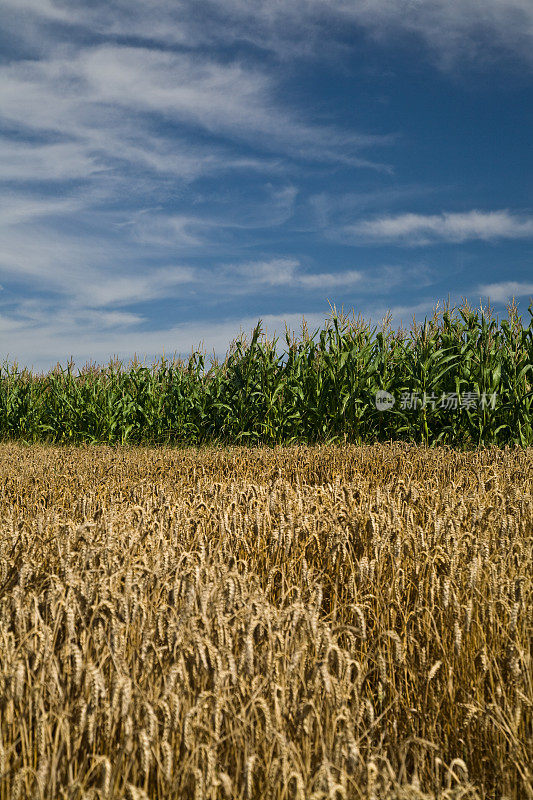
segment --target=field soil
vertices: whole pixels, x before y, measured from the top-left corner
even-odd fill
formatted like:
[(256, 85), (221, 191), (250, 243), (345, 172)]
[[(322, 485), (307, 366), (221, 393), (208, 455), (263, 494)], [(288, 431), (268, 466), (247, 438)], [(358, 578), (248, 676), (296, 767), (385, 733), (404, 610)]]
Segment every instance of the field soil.
[(6, 443), (0, 446), (0, 800), (223, 799), (234, 800), (383, 799), (533, 798), (533, 449), (491, 449), (467, 452), (403, 445), (201, 449), (26, 446)]

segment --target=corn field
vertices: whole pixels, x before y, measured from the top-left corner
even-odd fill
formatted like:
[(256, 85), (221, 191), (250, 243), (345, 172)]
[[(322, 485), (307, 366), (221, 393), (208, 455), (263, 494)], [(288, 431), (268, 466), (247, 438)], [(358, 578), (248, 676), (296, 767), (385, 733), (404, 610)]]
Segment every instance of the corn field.
[(271, 448), (169, 448), (1, 444), (0, 459), (0, 800), (127, 800), (321, 800), (465, 800), (533, 798), (533, 511), (531, 449), (486, 447), (469, 453), (398, 442), (390, 444)]
[[(0, 370), (0, 439), (29, 442), (130, 444), (201, 443), (250, 444), (370, 443), (402, 440), (467, 449), (483, 444), (533, 446), (533, 306), (528, 309), (531, 319), (525, 328), (515, 306), (508, 306), (508, 319), (498, 322), (487, 309), (475, 312), (465, 304), (460, 309), (436, 308), (432, 319), (408, 331), (393, 331), (386, 319), (380, 331), (359, 320), (334, 312), (323, 329), (310, 334), (304, 325), (300, 338), (286, 331), (286, 347), (281, 353), (278, 339), (268, 339), (259, 322), (249, 342), (242, 336), (234, 342), (223, 362), (207, 361), (204, 352), (194, 351), (188, 360), (162, 358), (150, 366), (134, 361), (127, 366), (116, 360), (103, 367), (88, 365), (76, 373), (72, 363), (41, 375), (6, 362)], [(385, 412), (376, 409), (376, 392), (384, 390), (395, 397), (395, 407)], [(456, 407), (446, 407), (444, 399), (454, 394)], [(401, 404), (402, 396), (415, 396), (414, 402)]]

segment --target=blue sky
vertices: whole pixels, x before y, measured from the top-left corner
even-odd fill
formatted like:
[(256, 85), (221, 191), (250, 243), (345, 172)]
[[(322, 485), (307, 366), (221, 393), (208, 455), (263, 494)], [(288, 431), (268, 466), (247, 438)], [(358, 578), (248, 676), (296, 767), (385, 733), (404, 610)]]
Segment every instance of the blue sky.
[(529, 0), (262, 0), (110, 0), (87, 3), (74, 0), (1, 0), (0, 74), (0, 357), (43, 370), (72, 356), (79, 367), (88, 361), (189, 352), (199, 345), (223, 355), (231, 339), (263, 318), (269, 333), (283, 333), (285, 321), (298, 332), (303, 317), (316, 328), (329, 313), (328, 301), (378, 323), (390, 309), (395, 325), (430, 315), (436, 300), (491, 302), (500, 314), (514, 294), (525, 320), (533, 288), (533, 3)]

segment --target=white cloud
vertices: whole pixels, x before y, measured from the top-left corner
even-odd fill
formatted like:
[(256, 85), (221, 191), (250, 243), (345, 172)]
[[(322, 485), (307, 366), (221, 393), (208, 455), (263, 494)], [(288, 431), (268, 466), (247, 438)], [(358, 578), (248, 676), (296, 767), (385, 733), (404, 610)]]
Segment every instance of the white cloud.
[(297, 278), (297, 271), (299, 267), (299, 261), (295, 259), (281, 258), (276, 259), (232, 265), (222, 268), (226, 278), (236, 280), (241, 287), (253, 285), (265, 285), (273, 287), (294, 285)]
[[(0, 178), (19, 188), (3, 198), (0, 223), (0, 271), (21, 281), (32, 278), (44, 289), (83, 296), (87, 285), (94, 285), (93, 302), (103, 303), (107, 284), (109, 297), (118, 297), (117, 284), (107, 283), (118, 279), (126, 296), (137, 297), (145, 288), (152, 298), (164, 290), (158, 278), (149, 285), (137, 275), (142, 254), (166, 263), (219, 248), (231, 229), (251, 230), (282, 225), (291, 217), (298, 189), (291, 184), (268, 184), (252, 198), (236, 196), (220, 198), (217, 212), (215, 193), (210, 191), (208, 204), (197, 201), (193, 210), (161, 211), (169, 194), (174, 197), (199, 177), (230, 171), (261, 172), (287, 176), (287, 153), (308, 158), (350, 159), (353, 150), (374, 140), (306, 123), (276, 101), (276, 83), (265, 73), (238, 63), (224, 64), (189, 53), (177, 54), (150, 48), (108, 45), (59, 48), (45, 58), (4, 63), (0, 68), (0, 109), (9, 129), (19, 129), (18, 137), (3, 136), (0, 159)], [(258, 147), (277, 152), (275, 157), (243, 154), (242, 140), (249, 141), (256, 153)], [(61, 190), (49, 183), (75, 180), (82, 188)], [(191, 130), (210, 135), (191, 144)], [(45, 194), (31, 186), (35, 181), (48, 184)], [(55, 7), (42, 5), (43, 14)], [(166, 288), (174, 292), (176, 282)]]
[(59, 236), (46, 227), (28, 224), (16, 226), (0, 225), (0, 274), (23, 283), (31, 282), (34, 288), (57, 291), (64, 287), (68, 291), (75, 281), (80, 283), (90, 275), (91, 265), (95, 261), (96, 253), (91, 249), (90, 241), (79, 241), (77, 237), (66, 234)]
[(0, 199), (0, 225), (4, 228), (25, 223), (30, 223), (34, 224), (36, 220), (48, 217), (62, 216), (79, 211), (84, 205), (80, 199), (75, 197), (61, 198), (54, 196), (45, 197), (14, 192), (5, 192)]
[(128, 37), (134, 36), (143, 40), (194, 47), (216, 43), (225, 44), (247, 41), (262, 49), (269, 49), (286, 59), (317, 54), (324, 59), (329, 51), (348, 46), (342, 38), (349, 28), (360, 27), (377, 39), (390, 41), (402, 34), (415, 36), (426, 45), (430, 55), (445, 68), (464, 60), (485, 63), (501, 53), (512, 54), (533, 65), (533, 6), (529, 0), (401, 0), (294, 0), (283, 3), (273, 0), (252, 3), (247, 0), (157, 0), (114, 0), (104, 3), (63, 2), (48, 0), (4, 0), (6, 23), (19, 36), (21, 27), (32, 46), (38, 49), (49, 34), (41, 22), (62, 23), (101, 35)]
[(53, 20), (68, 21), (73, 22), (76, 18), (58, 3), (53, 0), (2, 0), (6, 9), (12, 8), (25, 13), (31, 12), (43, 18), (47, 18)]
[[(267, 192), (265, 202), (236, 221), (233, 205), (217, 217), (205, 214), (169, 214), (157, 208), (136, 210), (118, 209), (111, 211), (99, 207), (100, 196), (83, 190), (61, 198), (55, 193), (46, 195), (13, 190), (5, 193), (0, 202), (0, 275), (22, 287), (48, 292), (76, 303), (80, 307), (124, 305), (180, 294), (184, 286), (209, 295), (215, 286), (234, 293), (251, 290), (256, 284), (220, 267), (220, 247), (228, 233), (236, 227), (243, 228), (252, 236), (255, 229), (281, 224), (290, 215), (294, 196), (292, 191)], [(183, 260), (200, 257), (203, 261), (209, 252), (215, 260), (212, 267), (193, 267)], [(282, 258), (278, 268), (281, 274), (285, 266)]]
[(268, 184), (256, 191), (252, 199), (242, 196), (237, 189), (235, 201), (229, 204), (227, 193), (220, 194), (220, 198), (215, 189), (207, 195), (207, 210), (203, 202), (206, 198), (199, 198), (194, 213), (169, 213), (160, 209), (152, 210), (148, 209), (143, 213), (132, 217), (132, 235), (137, 241), (147, 245), (177, 248), (198, 254), (201, 250), (219, 253), (221, 244), (226, 241), (228, 236), (266, 229), (279, 227), (292, 218), (297, 192), (296, 188), (291, 186), (278, 188)]
[(345, 232), (357, 240), (381, 243), (394, 242), (407, 245), (423, 245), (440, 241), (458, 243), (470, 240), (478, 240), (493, 241), (499, 239), (520, 239), (533, 237), (533, 216), (522, 215), (503, 210), (488, 212), (474, 210), (469, 212), (459, 213), (446, 213), (430, 215), (408, 213), (362, 220), (345, 227)]
[[(198, 277), (237, 292), (235, 279), (180, 263), (198, 255), (220, 257), (221, 246), (228, 243), (232, 234), (283, 225), (291, 216), (299, 189), (287, 181), (287, 157), (358, 163), (360, 148), (387, 138), (360, 135), (307, 121), (278, 99), (278, 84), (274, 74), (242, 62), (230, 63), (189, 51), (178, 53), (159, 49), (153, 44), (168, 22), (165, 12), (157, 22), (157, 6), (150, 14), (151, 46), (135, 47), (114, 43), (91, 45), (91, 33), (120, 34), (121, 26), (145, 11), (144, 6), (117, 2), (101, 5), (97, 15), (86, 5), (56, 3), (52, 0), (6, 0), (7, 11), (21, 24), (12, 26), (14, 38), (26, 35), (34, 19), (41, 41), (35, 52), (39, 56), (0, 64), (0, 112), (7, 127), (0, 147), (0, 178), (18, 187), (4, 196), (0, 211), (0, 273), (12, 283), (60, 296), (79, 309), (108, 307), (179, 294), (183, 287), (210, 290)], [(198, 178), (228, 171), (262, 172), (285, 180), (245, 198), (231, 188), (217, 201), (212, 190), (206, 203), (196, 194), (185, 207), (181, 193)], [(176, 267), (156, 269), (150, 265), (176, 263)], [(83, 45), (79, 44), (80, 26), (86, 28)], [(72, 24), (72, 41), (62, 38)], [(242, 144), (250, 144), (250, 156)], [(34, 182), (46, 185), (36, 190)], [(59, 188), (57, 182), (72, 182)]]
[[(243, 332), (248, 337), (260, 318), (269, 338), (279, 336), (283, 347), (285, 326), (298, 334), (304, 318), (310, 332), (323, 327), (331, 312), (312, 311), (239, 317), (235, 316), (214, 322), (209, 318), (197, 318), (193, 321), (183, 321), (168, 327), (149, 330), (142, 318), (124, 312), (88, 311), (81, 313), (75, 310), (58, 309), (54, 314), (45, 303), (32, 301), (25, 304), (24, 312), (14, 317), (0, 313), (0, 333), (3, 337), (10, 364), (16, 359), (20, 365), (44, 371), (54, 366), (58, 361), (64, 365), (71, 356), (78, 368), (89, 362), (104, 364), (116, 355), (127, 363), (135, 354), (149, 363), (163, 354), (170, 358), (175, 354), (186, 356), (200, 347), (209, 355), (214, 352), (220, 357), (224, 356), (233, 340)], [(389, 317), (392, 328), (409, 328), (415, 315), (417, 320), (433, 317), (434, 301), (427, 299), (416, 303), (391, 305), (366, 303), (353, 309), (344, 309), (348, 316), (359, 314), (368, 325), (379, 327), (385, 318)]]
[(50, 181), (83, 178), (91, 175), (101, 170), (102, 166), (95, 155), (90, 153), (81, 143), (66, 143), (44, 144), (9, 140), (6, 136), (0, 139), (0, 180), (15, 181)]
[(512, 53), (533, 65), (533, 5), (527, 0), (463, 0), (456, 2), (441, 0), (362, 0), (356, 4), (345, 0), (335, 0), (334, 5), (340, 15), (366, 27), (378, 38), (389, 39), (397, 36), (399, 31), (416, 35), (427, 45), (429, 52), (443, 67), (448, 68), (460, 61), (476, 61), (483, 64), (491, 61), (494, 56), (501, 52)]
[(308, 274), (299, 276), (298, 282), (304, 289), (312, 289), (347, 288), (356, 285), (360, 285), (363, 280), (363, 274), (355, 270), (347, 270), (336, 273), (324, 273)]
[[(84, 145), (80, 156), (88, 170), (94, 169), (95, 159), (100, 167), (103, 159), (124, 159), (156, 169), (179, 173), (182, 163), (174, 144), (176, 133), (159, 134), (157, 139), (147, 126), (147, 115), (184, 126), (193, 126), (234, 143), (248, 142), (257, 148), (307, 159), (319, 159), (358, 163), (357, 151), (362, 147), (390, 142), (387, 137), (362, 135), (306, 122), (276, 100), (275, 82), (264, 72), (239, 63), (225, 64), (189, 53), (175, 53), (140, 47), (103, 45), (73, 50), (66, 55), (33, 61), (18, 61), (0, 67), (2, 116), (10, 123), (23, 129), (71, 137), (78, 147)], [(214, 166), (219, 169), (222, 162), (219, 143), (214, 149)], [(197, 172), (208, 170), (213, 160), (205, 156)], [(191, 153), (186, 152), (185, 173), (190, 170)], [(246, 159), (233, 157), (237, 168), (246, 164)]]
[[(194, 349), (203, 348), (209, 356), (214, 352), (219, 356), (224, 356), (233, 340), (243, 332), (248, 337), (260, 318), (269, 338), (280, 336), (282, 343), (286, 324), (290, 330), (299, 333), (304, 318), (310, 332), (322, 327), (330, 314), (313, 311), (273, 315), (269, 314), (230, 318), (215, 322), (210, 319), (199, 319), (181, 322), (170, 327), (149, 330), (139, 324), (135, 329), (127, 314), (113, 329), (107, 325), (112, 315), (106, 312), (94, 315), (87, 313), (80, 318), (69, 312), (52, 313), (40, 303), (40, 309), (30, 322), (27, 318), (14, 318), (0, 314), (0, 332), (8, 344), (7, 353), (10, 364), (16, 359), (20, 365), (44, 371), (54, 366), (58, 361), (64, 365), (71, 356), (78, 368), (89, 362), (104, 364), (116, 355), (127, 363), (135, 354), (149, 363), (163, 354), (170, 358), (174, 354), (186, 356)], [(393, 327), (402, 323), (408, 326), (414, 313), (431, 315), (432, 307), (430, 301), (413, 305), (391, 307)], [(379, 325), (389, 311), (387, 306), (356, 308), (367, 322)], [(16, 346), (16, 351), (9, 348), (10, 341)]]
[(479, 294), (490, 299), (491, 302), (496, 302), (505, 303), (509, 301), (514, 297), (524, 297), (528, 296), (533, 297), (533, 282), (504, 281), (500, 282), (480, 285), (477, 290)]
[(89, 130), (84, 132), (82, 127), (72, 133), (80, 136), (78, 141), (47, 144), (9, 139), (6, 135), (0, 138), (0, 180), (13, 182), (44, 181), (66, 181), (80, 179), (99, 178), (92, 183), (101, 185), (110, 177), (118, 183), (120, 179), (117, 167), (130, 165), (139, 170), (147, 170), (159, 176), (178, 178), (184, 185), (201, 176), (233, 171), (263, 172), (271, 174), (279, 174), (283, 168), (282, 160), (274, 158), (237, 156), (230, 149), (215, 145), (207, 146), (192, 145), (176, 136), (171, 139), (151, 134), (139, 124), (135, 129), (124, 120), (117, 123), (117, 129)]
[(139, 258), (139, 246), (126, 235), (113, 236), (113, 223), (124, 219), (125, 212), (97, 211), (92, 206), (93, 198), (90, 193), (79, 192), (61, 197), (56, 194), (42, 194), (13, 190), (5, 193), (0, 201), (0, 275), (23, 290), (42, 291), (55, 294), (59, 298), (79, 298), (86, 304), (92, 286), (98, 291), (119, 272), (131, 278), (138, 266)]
[(349, 269), (341, 269), (335, 272), (321, 272), (313, 273), (302, 269), (299, 260), (288, 258), (278, 258), (265, 261), (259, 261), (230, 265), (221, 268), (208, 279), (211, 284), (220, 282), (228, 293), (232, 291), (237, 293), (256, 292), (263, 287), (295, 289), (311, 291), (357, 288), (358, 292), (368, 293), (376, 290), (381, 293), (386, 293), (394, 286), (406, 280), (406, 271), (385, 266), (371, 272)]
[[(212, 298), (219, 295), (229, 298), (271, 290), (287, 289), (314, 292), (357, 287), (360, 292), (386, 292), (406, 279), (405, 271), (386, 265), (370, 273), (348, 268), (332, 272), (313, 272), (303, 268), (298, 258), (281, 257), (223, 264), (217, 251), (218, 244), (235, 222), (182, 215), (169, 216), (152, 211), (128, 219), (124, 213), (106, 214), (88, 207), (82, 198), (27, 197), (13, 193), (0, 204), (0, 274), (12, 284), (47, 293), (66, 311), (70, 308), (84, 313), (90, 310), (141, 304), (160, 298), (185, 296)], [(189, 257), (195, 254), (203, 257), (199, 266), (185, 263), (156, 267), (157, 261), (169, 258), (169, 246)], [(102, 235), (106, 225), (123, 229), (117, 240)], [(212, 267), (204, 262), (207, 249), (215, 254)], [(256, 223), (263, 226), (266, 220), (258, 219)], [(76, 220), (76, 225), (70, 225), (69, 219)]]
[[(185, 351), (202, 339), (222, 352), (241, 324), (251, 328), (251, 318), (211, 324), (207, 319), (150, 332), (148, 319), (123, 307), (149, 300), (194, 295), (198, 299), (291, 291), (384, 293), (405, 283), (407, 271), (390, 267), (313, 272), (296, 258), (243, 258), (243, 254), (272, 249), (265, 230), (293, 220), (299, 194), (297, 161), (390, 168), (361, 155), (364, 149), (392, 142), (393, 138), (360, 134), (302, 115), (280, 95), (285, 70), (264, 51), (269, 49), (288, 61), (299, 56), (337, 57), (357, 25), (383, 40), (414, 34), (445, 67), (464, 57), (482, 61), (500, 51), (515, 54), (533, 64), (533, 6), (529, 0), (397, 0), (303, 0), (251, 2), (244, 0), (115, 0), (86, 3), (79, 0), (3, 0), (5, 29), (25, 58), (0, 64), (0, 110), (7, 124), (0, 150), (0, 178), (19, 188), (3, 198), (0, 209), (0, 274), (9, 291), (2, 292), (0, 326), (18, 356), (53, 360), (69, 349), (84, 359), (103, 359), (113, 353)], [(398, 242), (402, 244), (532, 237), (533, 217), (505, 211), (403, 215), (359, 220), (348, 228), (357, 241)], [(316, 214), (323, 232), (385, 205), (377, 195), (372, 203), (355, 195), (349, 210), (343, 199), (317, 201)], [(194, 180), (227, 172), (267, 173), (273, 183), (254, 190), (247, 194), (240, 184), (191, 190)], [(42, 292), (42, 301), (11, 301), (13, 285)], [(236, 45), (239, 61), (216, 56), (218, 45)], [(511, 283), (491, 285), (502, 298)], [(34, 181), (48, 184), (42, 191), (30, 186)], [(260, 50), (241, 47), (247, 41)]]
[[(101, 324), (109, 320), (110, 314), (86, 314), (81, 318), (69, 313), (50, 314), (48, 310), (42, 309), (40, 319), (30, 321), (26, 318), (14, 319), (6, 315), (0, 315), (0, 330), (4, 335), (9, 363), (16, 359), (21, 366), (28, 366), (37, 369), (47, 369), (55, 365), (58, 360), (64, 364), (71, 355), (79, 368), (89, 361), (105, 363), (115, 355), (127, 361), (136, 354), (141, 358), (151, 359), (158, 358), (164, 353), (170, 357), (175, 353), (185, 355), (202, 346), (208, 354), (214, 352), (223, 357), (231, 342), (241, 333), (248, 333), (257, 325), (258, 318), (247, 317), (230, 319), (217, 322), (207, 319), (198, 319), (194, 322), (186, 321), (164, 329), (148, 330), (143, 326), (132, 330), (130, 320), (117, 321), (115, 328), (111, 330)], [(286, 324), (299, 331), (303, 315), (298, 313), (285, 315), (263, 315), (263, 324), (269, 336), (283, 333)], [(311, 327), (323, 325), (326, 315), (312, 312), (304, 315)], [(10, 341), (15, 346), (10, 353)]]
[(99, 307), (113, 305), (128, 305), (134, 303), (140, 303), (172, 295), (182, 286), (196, 282), (198, 278), (194, 270), (189, 267), (176, 267), (172, 268), (162, 268), (147, 270), (141, 275), (128, 274), (113, 276), (101, 276), (100, 280), (86, 285), (84, 298), (86, 305)]
[[(14, 201), (12, 206), (0, 211), (0, 274), (6, 279), (28, 289), (54, 295), (61, 306), (66, 302), (79, 309), (136, 303), (171, 295), (179, 291), (180, 287), (197, 280), (194, 270), (190, 266), (158, 267), (142, 264), (142, 258), (154, 256), (147, 247), (141, 250), (134, 240), (122, 237), (115, 241), (102, 235), (101, 230), (103, 223), (97, 214), (93, 216), (86, 211), (81, 217), (85, 224), (80, 233), (63, 226), (76, 202), (45, 200), (29, 202)], [(160, 257), (168, 256), (168, 251), (156, 251)], [(41, 223), (39, 218), (49, 216), (48, 224)], [(97, 227), (91, 232), (91, 223)]]

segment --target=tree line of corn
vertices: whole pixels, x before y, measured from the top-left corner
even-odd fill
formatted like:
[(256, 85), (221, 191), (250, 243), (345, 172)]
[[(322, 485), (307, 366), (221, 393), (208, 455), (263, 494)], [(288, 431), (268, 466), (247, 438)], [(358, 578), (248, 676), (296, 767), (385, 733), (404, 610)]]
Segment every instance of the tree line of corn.
[[(409, 440), (431, 445), (444, 444), (465, 447), (487, 444), (533, 445), (533, 306), (529, 305), (530, 322), (526, 328), (514, 304), (508, 306), (508, 319), (498, 322), (489, 310), (474, 311), (466, 303), (459, 308), (436, 308), (432, 318), (408, 330), (393, 330), (387, 317), (379, 331), (363, 321), (334, 311), (322, 329), (310, 334), (304, 323), (300, 338), (285, 331), (286, 348), (280, 353), (279, 340), (267, 338), (259, 321), (249, 342), (242, 336), (233, 343), (224, 361), (207, 362), (204, 353), (195, 350), (187, 361), (161, 359), (149, 367), (134, 361), (126, 367), (116, 360), (104, 367), (88, 366), (75, 375), (73, 364), (39, 375), (6, 363), (0, 370), (0, 437), (31, 442), (180, 443), (199, 444), (214, 442), (259, 444)], [(376, 408), (375, 395), (381, 389), (396, 398), (393, 408), (385, 412)], [(445, 402), (454, 394), (456, 403)]]

